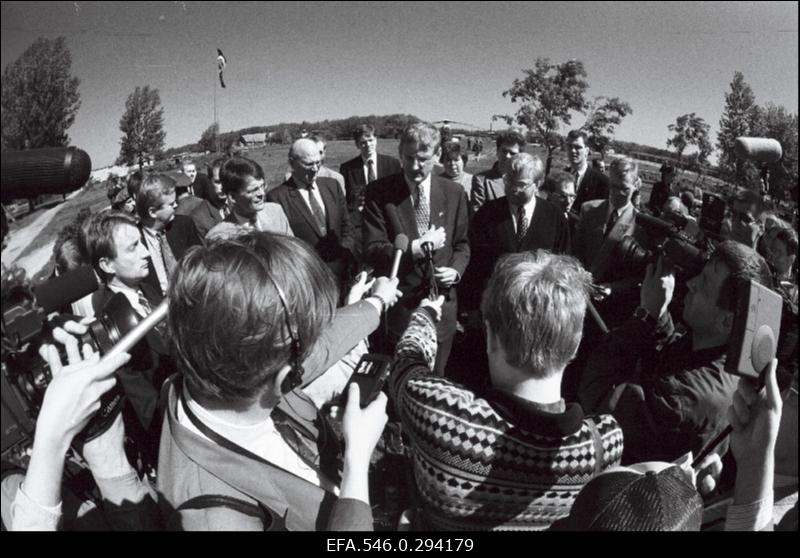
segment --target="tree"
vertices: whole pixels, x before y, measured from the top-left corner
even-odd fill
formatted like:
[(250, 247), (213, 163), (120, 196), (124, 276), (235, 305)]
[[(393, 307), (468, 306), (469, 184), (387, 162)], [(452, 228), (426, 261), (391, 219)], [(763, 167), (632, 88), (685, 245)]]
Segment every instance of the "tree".
[(674, 137), (667, 139), (667, 147), (671, 146), (675, 148), (677, 156), (677, 164), (680, 168), (683, 155), (686, 148), (690, 146), (695, 146), (698, 148), (697, 163), (702, 164), (707, 164), (709, 156), (713, 150), (708, 137), (710, 126), (700, 117), (694, 113), (690, 113), (678, 117), (675, 124), (671, 124), (667, 127), (670, 132), (674, 133)]
[(117, 164), (132, 164), (137, 161), (141, 165), (145, 155), (155, 155), (163, 150), (166, 136), (163, 126), (164, 116), (158, 89), (151, 89), (149, 85), (142, 87), (137, 86), (134, 92), (129, 95), (126, 101), (126, 109), (120, 121), (120, 128), (124, 135), (121, 140), (120, 156), (117, 160)]
[(2, 146), (13, 149), (67, 146), (70, 140), (66, 132), (73, 123), (81, 103), (78, 91), (79, 79), (71, 76), (71, 55), (63, 36), (52, 40), (40, 37), (14, 62), (4, 69), (2, 80)]
[(561, 137), (558, 133), (561, 125), (569, 125), (571, 121), (571, 111), (584, 112), (586, 103), (584, 97), (588, 84), (583, 63), (573, 59), (562, 64), (551, 64), (548, 58), (537, 58), (534, 69), (524, 70), (525, 78), (515, 79), (510, 89), (503, 92), (503, 97), (510, 97), (512, 103), (521, 102), (520, 107), (515, 116), (495, 115), (493, 119), (504, 119), (510, 126), (515, 119), (517, 123), (525, 126), (539, 135), (547, 149), (546, 175), (551, 168), (553, 151), (561, 144)]
[(213, 123), (203, 132), (198, 143), (203, 151), (209, 151), (213, 152), (217, 151), (217, 144), (219, 132), (219, 127), (217, 123)]
[(798, 116), (787, 111), (785, 107), (770, 103), (759, 109), (757, 119), (753, 129), (753, 135), (775, 139), (781, 144), (783, 154), (781, 160), (768, 166), (770, 170), (770, 191), (775, 192), (781, 192), (788, 189), (795, 200), (797, 199), (798, 177)]
[(731, 89), (725, 96), (725, 108), (719, 123), (720, 129), (717, 136), (717, 147), (720, 152), (718, 165), (723, 177), (736, 185), (743, 186), (748, 183), (748, 177), (754, 174), (755, 168), (752, 163), (739, 159), (734, 152), (735, 138), (742, 136), (752, 136), (758, 117), (758, 108), (755, 102), (755, 96), (749, 84), (745, 82), (743, 74), (737, 71), (730, 85)]
[(611, 98), (601, 97), (596, 97), (587, 106), (588, 115), (585, 123), (582, 128), (589, 134), (589, 146), (594, 150), (604, 154), (613, 137), (615, 126), (619, 125), (624, 117), (633, 112), (631, 106), (617, 97)]

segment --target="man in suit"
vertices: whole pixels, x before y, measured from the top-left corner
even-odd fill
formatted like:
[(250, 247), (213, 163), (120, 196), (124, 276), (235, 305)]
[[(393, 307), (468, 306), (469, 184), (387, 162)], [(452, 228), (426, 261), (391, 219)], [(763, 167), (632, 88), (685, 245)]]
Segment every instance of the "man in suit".
[(590, 149), (587, 143), (588, 136), (584, 130), (572, 130), (566, 136), (566, 148), (570, 166), (565, 170), (575, 177), (576, 189), (576, 197), (571, 210), (578, 213), (584, 203), (591, 200), (604, 200), (608, 198), (609, 184), (609, 177), (590, 167), (588, 160)]
[(400, 162), (394, 157), (377, 153), (377, 140), (374, 127), (370, 124), (362, 124), (356, 128), (353, 135), (354, 141), (360, 152), (359, 156), (347, 161), (340, 166), (340, 172), (344, 178), (345, 184), (345, 193), (350, 220), (354, 228), (354, 237), (356, 241), (356, 256), (360, 257), (363, 239), (362, 232), (362, 213), (365, 201), (366, 185), (380, 178), (398, 173), (401, 169)]
[[(456, 328), (457, 298), (454, 288), (465, 272), (470, 256), (468, 237), (468, 203), (462, 186), (432, 173), (440, 154), (440, 135), (436, 128), (425, 122), (406, 127), (401, 136), (399, 150), (403, 172), (379, 179), (368, 186), (364, 211), (364, 259), (380, 274), (385, 274), (390, 269), (393, 257), (393, 241), (401, 232), (411, 240), (409, 248), (402, 257), (398, 274), (400, 291), (404, 294), (402, 300), (393, 307), (387, 315), (390, 345), (398, 339), (407, 326), (411, 313), (422, 298), (428, 296), (430, 280), (435, 280), (440, 294), (446, 295), (441, 321), (437, 325), (437, 340), (439, 344), (436, 358), (435, 373), (442, 375), (448, 358)], [(428, 242), (432, 248), (433, 277), (429, 276), (430, 266), (426, 265), (424, 246)]]
[(208, 169), (211, 185), (202, 195), (204, 198), (203, 202), (194, 209), (190, 215), (198, 231), (199, 236), (204, 239), (209, 231), (217, 224), (225, 219), (230, 213), (230, 206), (228, 201), (228, 197), (224, 194), (220, 178), (220, 172), (221, 168), (225, 162), (226, 158), (218, 158), (208, 165)]
[(519, 130), (510, 129), (499, 133), (496, 138), (496, 147), (497, 161), (490, 169), (474, 175), (471, 193), (471, 204), (474, 215), (486, 201), (500, 198), (505, 195), (505, 186), (503, 178), (511, 159), (525, 147), (525, 138)]
[(637, 211), (630, 202), (638, 183), (638, 166), (634, 160), (624, 157), (614, 161), (609, 168), (610, 185), (608, 198), (604, 200), (593, 200), (583, 204), (574, 242), (574, 253), (592, 274), (595, 282), (604, 288), (609, 295), (599, 309), (611, 326), (618, 324), (617, 317), (626, 317), (636, 306), (638, 299), (638, 282), (641, 273), (624, 265), (618, 247), (626, 237), (633, 237), (639, 244), (646, 244), (645, 231), (634, 222)]
[(145, 177), (137, 195), (137, 212), (140, 218), (140, 228), (143, 241), (150, 254), (150, 274), (145, 281), (159, 290), (162, 295), (166, 293), (170, 277), (178, 261), (189, 247), (203, 243), (190, 216), (176, 215), (175, 210), (177, 205), (174, 182), (167, 175), (156, 174)]
[(323, 161), (317, 143), (310, 139), (298, 139), (292, 145), (289, 151), (289, 163), (292, 170), (291, 177), (267, 194), (267, 200), (280, 205), (287, 217), (291, 228), (295, 235), (309, 244), (327, 264), (339, 282), (341, 289), (349, 280), (355, 259), (353, 253), (354, 238), (344, 197), (336, 181), (332, 178), (318, 177), (318, 171)]
[(657, 182), (653, 185), (647, 207), (654, 216), (659, 216), (666, 201), (672, 194), (672, 184), (676, 176), (675, 169), (672, 165), (662, 164), (660, 170), (661, 176), (661, 180)]
[(461, 300), (463, 309), (477, 309), (480, 303), (480, 296), (497, 260), (504, 254), (542, 249), (557, 253), (568, 252), (569, 238), (566, 218), (556, 205), (537, 196), (538, 188), (544, 177), (544, 165), (540, 158), (526, 153), (519, 153), (511, 159), (504, 177), (506, 193), (504, 197), (488, 201), (481, 207), (470, 225), (470, 246), (472, 250), (471, 262), (465, 278), (465, 288), (468, 283), (474, 297), (473, 304), (466, 304), (466, 300)]
[(288, 220), (282, 208), (279, 204), (267, 202), (265, 190), (266, 184), (262, 167), (254, 161), (243, 157), (232, 157), (225, 162), (220, 171), (220, 180), (223, 192), (230, 200), (230, 212), (223, 222), (228, 222), (259, 230), (294, 236)]

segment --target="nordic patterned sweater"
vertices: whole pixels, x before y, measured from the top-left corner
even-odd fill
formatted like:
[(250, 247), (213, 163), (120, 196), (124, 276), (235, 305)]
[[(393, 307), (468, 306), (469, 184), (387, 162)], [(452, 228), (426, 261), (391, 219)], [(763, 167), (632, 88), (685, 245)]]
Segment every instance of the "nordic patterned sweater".
[(463, 530), (516, 529), (541, 530), (567, 515), (580, 489), (599, 472), (619, 464), (623, 447), (622, 431), (611, 415), (585, 417), (579, 404), (567, 404), (564, 413), (547, 412), (520, 398), (495, 390), (485, 399), (449, 380), (432, 375), (436, 346), (436, 329), (428, 311), (418, 309), (413, 313), (408, 327), (397, 345), (390, 383), (392, 399), (402, 419), (404, 431), (410, 436), (415, 481), (422, 505), (424, 526), (432, 529)]

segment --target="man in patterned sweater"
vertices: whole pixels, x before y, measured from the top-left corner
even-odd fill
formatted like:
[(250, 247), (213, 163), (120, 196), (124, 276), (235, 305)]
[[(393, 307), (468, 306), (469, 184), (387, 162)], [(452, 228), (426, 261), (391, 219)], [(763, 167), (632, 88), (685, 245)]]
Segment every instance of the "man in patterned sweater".
[(544, 529), (568, 513), (581, 487), (603, 470), (619, 464), (623, 446), (621, 429), (611, 415), (586, 417), (578, 404), (566, 404), (560, 393), (561, 374), (579, 346), (591, 277), (573, 257), (530, 251), (501, 257), (485, 291), (482, 308), (485, 321), (491, 390), (480, 396), (451, 381), (431, 375), (436, 351), (435, 320), (442, 302), (423, 301), (397, 346), (390, 385), (392, 398), (411, 441), (416, 485), (422, 505), (421, 527), (441, 529)]

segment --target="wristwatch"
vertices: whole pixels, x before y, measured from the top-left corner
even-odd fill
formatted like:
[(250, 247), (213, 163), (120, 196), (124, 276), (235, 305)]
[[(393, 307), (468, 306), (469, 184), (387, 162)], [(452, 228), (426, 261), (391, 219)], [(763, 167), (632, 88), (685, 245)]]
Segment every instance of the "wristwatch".
[(634, 312), (634, 317), (646, 324), (656, 326), (658, 322), (656, 318), (649, 314), (648, 310), (641, 306), (638, 306)]

